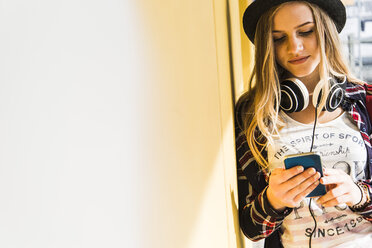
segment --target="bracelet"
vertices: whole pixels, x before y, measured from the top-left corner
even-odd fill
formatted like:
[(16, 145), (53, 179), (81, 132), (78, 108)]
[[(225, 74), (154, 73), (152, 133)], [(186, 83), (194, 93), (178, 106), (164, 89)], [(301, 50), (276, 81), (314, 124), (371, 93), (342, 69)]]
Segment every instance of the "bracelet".
[(369, 190), (368, 186), (360, 182), (356, 182), (358, 183), (354, 183), (357, 185), (361, 192), (361, 198), (359, 202), (350, 208), (354, 209), (352, 210), (358, 211), (363, 209), (370, 204), (371, 200), (370, 197)]
[(357, 206), (361, 203), (362, 203), (364, 196), (363, 198), (364, 194), (364, 193), (361, 186), (360, 187), (358, 183), (355, 183), (356, 187), (357, 186), (361, 193), (361, 196), (360, 201), (356, 204), (353, 206)]

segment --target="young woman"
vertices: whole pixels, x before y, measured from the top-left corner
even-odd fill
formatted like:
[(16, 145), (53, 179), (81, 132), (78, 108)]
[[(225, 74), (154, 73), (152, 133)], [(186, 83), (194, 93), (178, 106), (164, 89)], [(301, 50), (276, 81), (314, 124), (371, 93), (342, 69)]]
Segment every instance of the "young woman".
[[(338, 34), (343, 29), (346, 19), (345, 7), (340, 0), (314, 0), (302, 1), (280, 0), (255, 0), (246, 10), (243, 19), (244, 30), (255, 46), (255, 65), (249, 84), (249, 90), (239, 100), (236, 110), (236, 145), (237, 153), (240, 226), (246, 236), (254, 241), (265, 239), (265, 247), (365, 247), (372, 242), (372, 209), (371, 194), (372, 148), (370, 138), (372, 130), (366, 106), (366, 84), (352, 77), (342, 54)], [(322, 174), (313, 168), (305, 169), (301, 164), (286, 170), (283, 162), (287, 155), (306, 153), (312, 151), (320, 155), (323, 168)], [(317, 197), (306, 197), (320, 185), (325, 185), (327, 192)]]

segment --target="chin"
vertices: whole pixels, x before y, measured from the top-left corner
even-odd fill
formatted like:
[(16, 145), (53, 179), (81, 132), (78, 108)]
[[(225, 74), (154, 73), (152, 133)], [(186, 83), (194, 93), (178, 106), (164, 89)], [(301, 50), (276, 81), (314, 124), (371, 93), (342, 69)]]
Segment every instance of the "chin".
[(312, 74), (312, 72), (309, 72), (305, 73), (290, 73), (293, 75), (297, 78), (302, 78), (308, 76)]
[(306, 70), (299, 70), (293, 71), (295, 70), (289, 70), (290, 73), (297, 78), (302, 78), (310, 75), (316, 72), (315, 68), (316, 70), (316, 68), (317, 67)]

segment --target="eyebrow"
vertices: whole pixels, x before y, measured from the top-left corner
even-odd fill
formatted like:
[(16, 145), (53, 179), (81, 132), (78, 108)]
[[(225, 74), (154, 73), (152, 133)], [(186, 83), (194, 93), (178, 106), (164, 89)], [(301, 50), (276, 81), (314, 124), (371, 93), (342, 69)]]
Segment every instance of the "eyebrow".
[[(314, 22), (309, 21), (307, 22), (306, 22), (295, 27), (296, 29), (304, 26), (310, 24), (314, 24)], [(274, 33), (275, 32), (282, 32), (284, 31), (276, 30), (271, 31)]]

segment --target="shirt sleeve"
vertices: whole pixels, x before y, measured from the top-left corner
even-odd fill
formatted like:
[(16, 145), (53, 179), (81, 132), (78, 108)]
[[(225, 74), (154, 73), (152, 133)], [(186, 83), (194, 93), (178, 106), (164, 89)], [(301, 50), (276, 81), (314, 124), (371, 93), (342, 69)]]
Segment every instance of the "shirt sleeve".
[(247, 143), (245, 134), (237, 126), (236, 131), (236, 143), (237, 165), (238, 184), (239, 204), (239, 212), (240, 226), (243, 232), (250, 240), (255, 241), (268, 237), (280, 227), (285, 217), (291, 213), (292, 209), (288, 208), (279, 214), (273, 209), (269, 203), (266, 195), (267, 187), (268, 187), (266, 179), (267, 175), (262, 171), (252, 155)]
[(372, 200), (371, 202), (372, 196), (371, 192), (372, 186), (372, 180), (368, 179), (370, 180), (365, 180), (359, 181), (366, 186), (368, 190), (367, 190), (369, 195), (368, 200), (369, 198), (369, 203), (361, 209), (356, 209), (350, 208), (352, 211), (362, 216), (363, 218), (372, 223)]
[[(367, 166), (366, 175), (371, 174), (372, 152), (371, 147), (372, 127), (371, 123), (372, 117), (372, 85), (366, 84), (362, 86), (352, 86), (347, 89), (348, 94), (354, 98), (355, 98), (354, 104), (352, 104), (352, 107), (348, 110), (351, 115), (359, 128), (362, 136), (366, 145), (369, 160)], [(368, 221), (372, 222), (372, 201), (368, 201), (370, 202), (360, 209), (349, 208), (354, 212), (360, 215)], [(364, 180), (359, 181), (366, 186), (368, 190), (369, 199), (372, 199), (372, 181), (369, 177)]]

